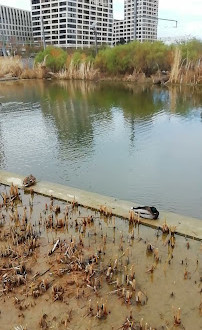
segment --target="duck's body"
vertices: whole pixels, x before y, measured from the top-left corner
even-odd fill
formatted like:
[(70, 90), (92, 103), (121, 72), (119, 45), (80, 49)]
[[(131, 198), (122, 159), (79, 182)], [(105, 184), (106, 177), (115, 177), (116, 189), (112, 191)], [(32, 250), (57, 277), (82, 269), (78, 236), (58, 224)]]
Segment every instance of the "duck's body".
[(150, 219), (157, 219), (159, 215), (159, 214), (158, 210), (155, 207), (151, 206), (153, 207), (148, 206), (144, 206), (142, 207), (134, 207), (130, 208), (134, 211), (134, 213), (138, 215), (138, 213), (141, 218)]

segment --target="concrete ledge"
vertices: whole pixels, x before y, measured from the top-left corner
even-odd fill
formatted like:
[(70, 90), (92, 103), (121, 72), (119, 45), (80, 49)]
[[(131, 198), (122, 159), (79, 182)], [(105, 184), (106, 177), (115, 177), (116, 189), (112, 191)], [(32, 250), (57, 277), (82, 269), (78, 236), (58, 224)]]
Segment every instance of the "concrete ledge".
[(17, 77), (2, 77), (4, 78), (0, 78), (0, 82), (3, 81), (10, 81), (19, 80), (19, 78)]
[[(71, 202), (75, 198), (76, 201), (82, 206), (99, 210), (101, 205), (105, 205), (112, 209), (113, 215), (127, 219), (128, 218), (130, 207), (136, 205), (128, 201), (118, 200), (112, 197), (105, 196), (85, 191), (75, 188), (66, 186), (43, 181), (41, 181), (31, 187), (36, 193), (48, 196), (52, 196), (55, 198)], [(162, 227), (166, 217), (167, 224), (172, 226), (176, 226), (176, 233), (180, 235), (186, 236), (198, 240), (202, 240), (202, 220), (181, 215), (169, 212), (160, 211), (160, 218), (157, 220), (153, 220), (141, 219), (141, 223), (148, 226), (155, 228)], [(4, 171), (0, 171), (0, 183), (6, 185), (11, 185), (11, 183), (20, 187), (23, 187), (22, 183), (25, 176), (22, 176)]]

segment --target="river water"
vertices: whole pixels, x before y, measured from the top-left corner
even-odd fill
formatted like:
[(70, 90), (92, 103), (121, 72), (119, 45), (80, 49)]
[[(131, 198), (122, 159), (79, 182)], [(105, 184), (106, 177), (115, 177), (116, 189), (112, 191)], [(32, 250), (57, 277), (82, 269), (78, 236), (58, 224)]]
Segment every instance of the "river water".
[(63, 184), (121, 199), (130, 200), (143, 205), (155, 205), (157, 208), (190, 216), (202, 218), (202, 89), (171, 87), (173, 88), (148, 87), (140, 85), (136, 86), (128, 84), (70, 81), (17, 81), (17, 82), (0, 82), (0, 165), (2, 169), (25, 175), (32, 173), (39, 180), (45, 180)]

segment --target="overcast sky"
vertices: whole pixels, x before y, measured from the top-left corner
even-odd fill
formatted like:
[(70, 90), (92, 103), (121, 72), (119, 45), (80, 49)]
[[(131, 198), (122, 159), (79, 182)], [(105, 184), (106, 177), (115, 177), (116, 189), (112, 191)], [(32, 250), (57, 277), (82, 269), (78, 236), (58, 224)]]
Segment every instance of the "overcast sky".
[[(166, 38), (170, 37), (174, 38), (195, 37), (202, 39), (202, 0), (159, 0), (159, 18), (173, 19), (178, 21), (178, 25), (177, 29), (174, 27), (176, 25), (172, 22), (163, 21), (159, 20), (158, 34), (160, 38)], [(0, 4), (10, 6), (16, 7), (24, 9), (30, 9), (30, 0), (0, 0)], [(124, 0), (114, 0), (114, 14), (115, 18), (123, 18), (123, 6)]]

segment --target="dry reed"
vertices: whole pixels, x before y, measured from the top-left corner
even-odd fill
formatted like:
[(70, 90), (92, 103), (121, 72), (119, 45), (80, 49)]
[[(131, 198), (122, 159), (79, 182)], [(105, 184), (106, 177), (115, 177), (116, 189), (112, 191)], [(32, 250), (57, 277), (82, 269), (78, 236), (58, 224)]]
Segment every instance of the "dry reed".
[(172, 83), (177, 83), (178, 81), (179, 74), (179, 70), (181, 59), (181, 52), (179, 48), (175, 48), (174, 55), (174, 59), (172, 64), (170, 76), (170, 80), (168, 80)]
[(169, 82), (171, 83), (178, 84), (190, 84), (194, 85), (202, 83), (202, 66), (201, 59), (194, 60), (182, 59), (181, 49), (177, 48), (176, 47), (174, 54), (174, 59), (172, 64)]
[(22, 62), (20, 57), (18, 56), (12, 57), (12, 56), (10, 57), (0, 57), (0, 77), (5, 77), (3, 76), (9, 75), (12, 77), (19, 77), (21, 74), (23, 70), (23, 67)]
[(20, 78), (23, 79), (41, 79), (45, 78), (46, 74), (46, 68), (43, 64), (39, 63), (35, 65), (34, 68), (30, 69), (31, 68), (25, 68), (22, 72)]
[(56, 74), (56, 78), (60, 79), (60, 80), (65, 79), (69, 79), (88, 80), (93, 80), (97, 78), (99, 70), (95, 69), (92, 63), (88, 62), (82, 62), (76, 65), (73, 62), (73, 60), (71, 60), (69, 65), (68, 68), (65, 69), (60, 71)]

